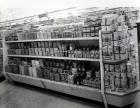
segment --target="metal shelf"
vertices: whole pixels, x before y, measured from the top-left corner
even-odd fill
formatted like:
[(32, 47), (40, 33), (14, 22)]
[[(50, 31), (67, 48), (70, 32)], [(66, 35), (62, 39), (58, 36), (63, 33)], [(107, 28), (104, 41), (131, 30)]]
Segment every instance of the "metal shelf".
[(85, 58), (76, 58), (66, 57), (62, 57), (48, 56), (38, 56), (24, 55), (8, 55), (8, 57), (16, 57), (29, 58), (40, 58), (53, 59), (67, 60), (72, 60), (85, 61), (99, 62), (101, 61), (99, 59)]
[(88, 40), (99, 40), (99, 37), (78, 37), (76, 38), (56, 38), (52, 39), (54, 38), (50, 39), (40, 39), (28, 40), (24, 40), (10, 41), (5, 41), (5, 43), (14, 43), (27, 42), (38, 42), (51, 41), (75, 41)]

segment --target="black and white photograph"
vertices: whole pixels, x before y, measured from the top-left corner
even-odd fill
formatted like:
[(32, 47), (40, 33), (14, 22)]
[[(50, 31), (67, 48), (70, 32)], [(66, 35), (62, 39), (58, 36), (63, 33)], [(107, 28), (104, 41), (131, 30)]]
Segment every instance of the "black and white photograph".
[(140, 108), (140, 40), (140, 0), (59, 0), (0, 0), (0, 108)]

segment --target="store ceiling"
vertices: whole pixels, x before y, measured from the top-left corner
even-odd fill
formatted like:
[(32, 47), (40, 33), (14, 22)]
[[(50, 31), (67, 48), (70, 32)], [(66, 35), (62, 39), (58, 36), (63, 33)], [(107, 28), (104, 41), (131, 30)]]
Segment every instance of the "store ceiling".
[(47, 11), (53, 11), (55, 10), (68, 8), (73, 7), (83, 8), (92, 7), (100, 7), (100, 9), (104, 9), (106, 7), (113, 7), (130, 6), (136, 6), (140, 7), (139, 4), (140, 6), (139, 0), (135, 0), (135, 2), (132, 0), (119, 0), (121, 1), (115, 0), (117, 1), (111, 0), (100, 0), (102, 1), (96, 0), (0, 0), (0, 22), (2, 21), (9, 20), (17, 18), (25, 17), (37, 14), (46, 12)]

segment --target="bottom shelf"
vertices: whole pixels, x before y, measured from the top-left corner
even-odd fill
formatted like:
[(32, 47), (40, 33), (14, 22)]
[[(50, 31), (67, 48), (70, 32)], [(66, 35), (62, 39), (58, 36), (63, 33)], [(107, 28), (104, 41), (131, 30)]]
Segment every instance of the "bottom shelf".
[(102, 102), (101, 91), (100, 89), (86, 87), (84, 86), (80, 86), (67, 83), (53, 81), (45, 79), (31, 77), (29, 76), (22, 75), (10, 73), (6, 73), (7, 78), (11, 79), (11, 80), (24, 83), (36, 86), (43, 88), (52, 90), (57, 91), (68, 94), (73, 95), (80, 97), (86, 98), (85, 97), (89, 99)]
[[(100, 89), (91, 88), (82, 86), (75, 85), (61, 82), (52, 81), (45, 79), (35, 78), (28, 76), (16, 74), (9, 73), (5, 73), (6, 78), (11, 79), (11, 80), (32, 85), (43, 88), (52, 90), (68, 94), (84, 98), (90, 99), (96, 101), (103, 102), (102, 98), (101, 91)], [(108, 104), (120, 107), (123, 107), (130, 104), (135, 102), (135, 98), (136, 98), (138, 92), (136, 91), (134, 92), (128, 93), (124, 95), (120, 95), (108, 93), (105, 93), (105, 94)]]

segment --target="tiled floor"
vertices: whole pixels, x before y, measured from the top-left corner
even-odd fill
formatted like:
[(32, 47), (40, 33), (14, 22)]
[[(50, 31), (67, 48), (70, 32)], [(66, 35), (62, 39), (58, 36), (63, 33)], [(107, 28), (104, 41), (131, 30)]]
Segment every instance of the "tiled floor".
[[(17, 83), (13, 85), (7, 82), (7, 81), (3, 81), (5, 82), (0, 83), (0, 108), (104, 108), (103, 104), (98, 103), (91, 101), (90, 101), (83, 99), (72, 96), (67, 95), (60, 93), (49, 91), (35, 87), (30, 86), (18, 83)], [(140, 108), (140, 94), (139, 96), (136, 103), (133, 105), (128, 108)], [(108, 107), (111, 108), (115, 108), (112, 106)]]

